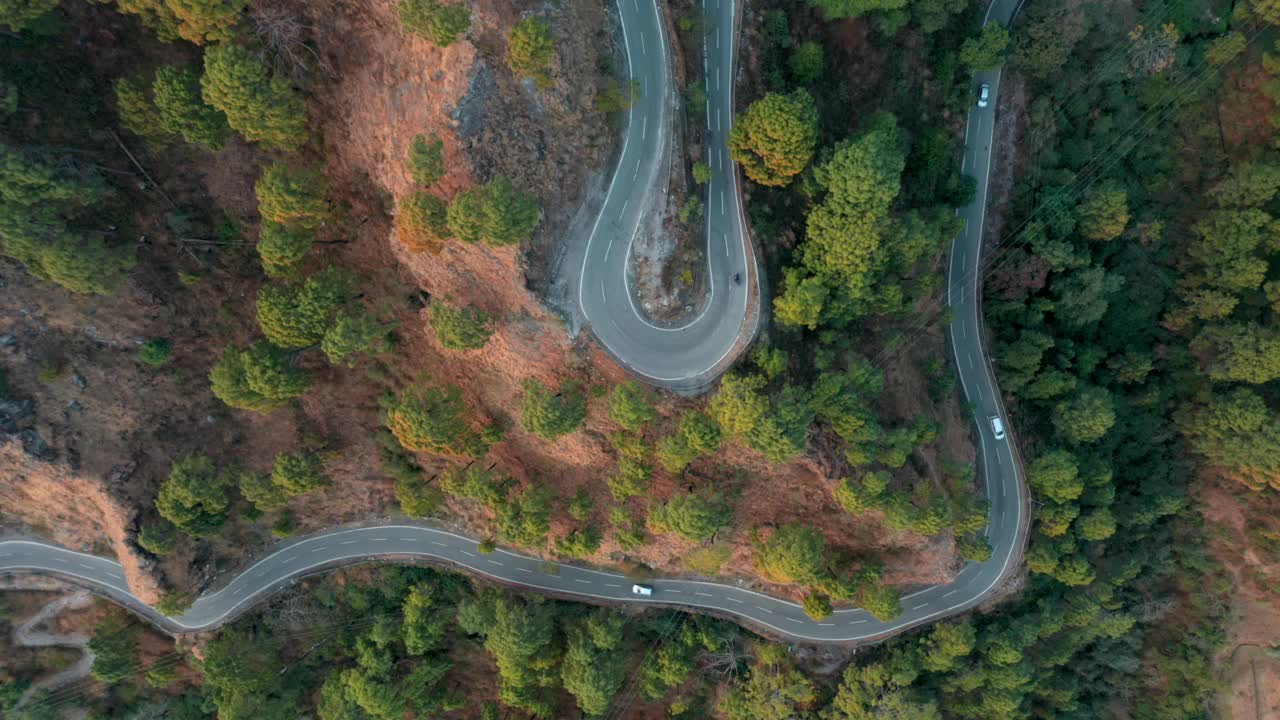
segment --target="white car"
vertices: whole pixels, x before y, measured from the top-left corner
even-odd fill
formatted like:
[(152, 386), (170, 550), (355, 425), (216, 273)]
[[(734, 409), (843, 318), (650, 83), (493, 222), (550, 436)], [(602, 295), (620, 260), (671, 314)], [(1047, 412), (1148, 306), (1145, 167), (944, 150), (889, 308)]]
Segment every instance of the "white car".
[(648, 597), (653, 596), (653, 589), (651, 586), (639, 584), (633, 584), (632, 589), (632, 593), (639, 596)]
[(1005, 431), (1002, 420), (999, 416), (990, 416), (990, 421), (995, 439), (999, 440), (1005, 438)]
[(980, 108), (985, 108), (989, 105), (990, 95), (990, 86), (984, 83), (980, 87), (978, 96), (977, 105)]

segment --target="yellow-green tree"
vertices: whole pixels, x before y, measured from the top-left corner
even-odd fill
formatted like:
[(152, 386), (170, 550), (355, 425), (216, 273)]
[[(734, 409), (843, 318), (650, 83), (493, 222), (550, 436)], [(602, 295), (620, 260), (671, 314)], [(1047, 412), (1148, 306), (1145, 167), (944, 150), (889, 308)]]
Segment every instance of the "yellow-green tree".
[(465, 242), (474, 243), (482, 241), (491, 246), (502, 246), (516, 244), (530, 238), (538, 223), (542, 211), (534, 199), (516, 190), (507, 178), (500, 176), (487, 183), (461, 192), (454, 198), (447, 211), (447, 225), (452, 234)]
[(214, 395), (231, 407), (264, 412), (272, 410), (305, 393), (311, 382), (308, 373), (293, 363), (293, 355), (263, 340), (244, 350), (231, 346), (226, 348), (209, 374)]
[(815, 530), (793, 522), (773, 530), (767, 539), (757, 543), (755, 563), (758, 570), (767, 581), (783, 583), (813, 584), (829, 574), (826, 568), (826, 545), (822, 535)]
[(419, 252), (437, 253), (442, 249), (444, 241), (451, 236), (447, 220), (448, 207), (442, 199), (426, 191), (416, 191), (401, 201), (396, 220), (400, 240), (410, 251)]
[(296, 167), (282, 161), (276, 161), (267, 167), (255, 184), (259, 212), (265, 220), (295, 228), (313, 229), (324, 221), (328, 213), (328, 206), (325, 198), (327, 191), (327, 181), (318, 168), (311, 166)]
[(771, 93), (751, 104), (743, 115), (737, 119), (730, 133), (728, 144), (732, 159), (740, 164), (748, 177), (759, 184), (771, 186), (785, 186), (808, 165), (813, 156), (817, 139), (818, 113), (812, 97), (806, 90), (800, 89), (788, 94)]
[(486, 444), (474, 427), (474, 420), (457, 386), (444, 389), (428, 386), (407, 389), (387, 403), (385, 418), (386, 426), (405, 448), (412, 451), (475, 456), (483, 453)]
[(538, 17), (528, 17), (519, 22), (513, 27), (508, 40), (507, 62), (516, 75), (533, 79), (540, 88), (551, 85), (550, 66), (555, 54), (555, 48), (550, 33), (550, 27), (546, 20)]
[(259, 142), (270, 148), (291, 151), (300, 147), (308, 140), (308, 117), (305, 102), (286, 78), (274, 73), (250, 51), (235, 44), (223, 43), (206, 50), (204, 60), (205, 71), (201, 79), (202, 94), (205, 102), (225, 114), (228, 124), (250, 141)]

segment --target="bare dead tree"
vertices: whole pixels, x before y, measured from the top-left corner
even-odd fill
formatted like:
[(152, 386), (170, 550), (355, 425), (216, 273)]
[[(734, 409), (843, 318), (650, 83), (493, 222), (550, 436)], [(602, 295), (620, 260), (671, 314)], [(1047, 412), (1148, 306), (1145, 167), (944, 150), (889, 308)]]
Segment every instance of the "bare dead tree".
[(251, 14), (253, 28), (261, 46), (260, 58), (278, 73), (297, 81), (313, 67), (318, 67), (327, 74), (332, 75), (332, 70), (322, 57), (308, 44), (307, 39), (314, 28), (306, 24), (283, 7), (262, 7)]
[(741, 652), (735, 636), (721, 639), (720, 647), (716, 651), (703, 653), (702, 660), (702, 666), (708, 672), (731, 678), (736, 677), (741, 665), (751, 658), (750, 654)]
[(294, 592), (290, 594), (278, 605), (274, 616), (280, 627), (291, 631), (295, 631), (320, 625), (328, 616), (328, 611), (314, 603), (307, 594)]

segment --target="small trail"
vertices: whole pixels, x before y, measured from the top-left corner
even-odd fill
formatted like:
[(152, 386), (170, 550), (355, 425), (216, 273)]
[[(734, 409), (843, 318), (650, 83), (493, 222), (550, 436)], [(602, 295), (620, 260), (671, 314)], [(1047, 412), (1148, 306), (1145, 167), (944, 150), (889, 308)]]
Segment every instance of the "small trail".
[(24, 705), (37, 691), (57, 689), (87, 676), (94, 660), (94, 654), (88, 648), (89, 636), (79, 633), (56, 635), (49, 633), (44, 627), (44, 623), (65, 611), (83, 609), (92, 605), (92, 595), (87, 591), (81, 590), (58, 598), (48, 603), (14, 629), (13, 637), (16, 645), (24, 647), (70, 647), (80, 649), (83, 655), (75, 664), (64, 670), (37, 679), (27, 690), (17, 705)]

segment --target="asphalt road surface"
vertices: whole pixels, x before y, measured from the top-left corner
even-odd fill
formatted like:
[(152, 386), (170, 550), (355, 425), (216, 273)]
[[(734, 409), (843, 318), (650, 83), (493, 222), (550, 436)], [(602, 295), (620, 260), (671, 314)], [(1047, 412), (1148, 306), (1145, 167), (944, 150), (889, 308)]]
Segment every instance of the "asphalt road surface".
[[(526, 589), (579, 598), (711, 610), (790, 639), (815, 642), (843, 642), (876, 639), (977, 606), (1017, 565), (1029, 520), (1028, 500), (1007, 421), (1005, 438), (995, 438), (989, 418), (1003, 413), (981, 336), (978, 266), (986, 202), (996, 101), (1000, 72), (979, 74), (973, 86), (991, 85), (990, 106), (970, 109), (963, 169), (979, 181), (974, 203), (958, 211), (967, 227), (954, 241), (948, 273), (949, 302), (956, 310), (950, 338), (964, 394), (974, 403), (985, 486), (991, 505), (991, 522), (986, 532), (994, 551), (990, 561), (968, 564), (952, 582), (923, 589), (903, 597), (901, 617), (883, 623), (860, 609), (840, 609), (821, 623), (808, 618), (798, 605), (732, 585), (673, 579), (652, 579), (652, 597), (634, 595), (631, 580), (620, 574), (551, 563), (503, 550), (481, 554), (474, 539), (423, 526), (391, 525), (339, 530), (283, 543), (217, 590), (201, 595), (189, 611), (176, 618), (164, 618), (130, 594), (121, 566), (114, 561), (61, 548), (37, 539), (0, 539), (0, 573), (35, 572), (66, 577), (134, 609), (157, 624), (179, 633), (216, 628), (298, 578), (348, 563), (414, 558), (440, 561)], [(629, 189), (606, 201), (602, 222), (638, 223), (622, 209), (632, 190), (654, 182), (658, 171), (645, 160), (660, 153), (665, 117), (665, 45), (652, 0), (621, 0), (633, 66), (653, 88), (643, 94), (633, 117), (659, 118), (637, 132), (634, 121), (629, 128), (619, 173), (633, 173)], [(717, 318), (733, 314), (748, 290), (732, 286), (723, 305), (711, 305), (694, 331), (659, 331), (627, 321), (612, 339), (653, 358), (643, 370), (665, 376), (690, 375), (724, 346), (698, 344), (709, 333), (728, 332), (733, 323)], [(620, 287), (624, 249), (608, 250), (609, 237), (626, 237), (601, 231), (603, 253), (589, 257), (589, 268), (613, 267), (613, 274), (600, 277), (584, 268), (584, 277), (605, 281), (600, 293), (583, 295), (606, 322), (621, 311), (608, 280)], [(708, 68), (731, 69), (732, 7), (727, 0), (707, 0), (718, 19), (710, 32), (727, 33), (718, 52), (712, 40)], [(731, 258), (742, 258), (744, 242), (732, 243), (720, 254), (711, 253), (713, 272), (741, 271)], [(714, 206), (709, 228), (737, 229), (736, 192), (726, 192), (726, 208), (717, 222)], [(726, 156), (723, 170), (713, 163), (712, 199), (735, 175)], [(1000, 0), (989, 15), (1006, 24), (1016, 9), (1015, 0)], [(715, 137), (724, 139), (731, 106), (725, 104), (718, 131), (716, 116), (710, 119)], [(722, 103), (730, 96), (728, 74), (720, 84)], [(649, 346), (659, 337), (668, 344)]]
[(735, 164), (728, 158), (727, 139), (733, 116), (733, 82), (736, 34), (736, 0), (702, 0), (707, 19), (703, 57), (707, 103), (705, 108), (689, 108), (691, 117), (705, 116), (710, 177), (704, 202), (708, 289), (706, 303), (678, 324), (657, 323), (641, 308), (630, 279), (631, 248), (646, 218), (652, 218), (665, 203), (671, 162), (684, 163), (685, 158), (672, 158), (672, 121), (677, 94), (671, 86), (671, 51), (655, 0), (617, 0), (631, 77), (639, 93), (628, 111), (622, 154), (589, 238), (579, 279), (578, 301), (592, 333), (614, 357), (650, 383), (674, 389), (691, 389), (704, 386), (723, 370), (744, 333), (750, 332), (746, 314), (750, 298), (759, 293), (753, 252), (743, 228)]

